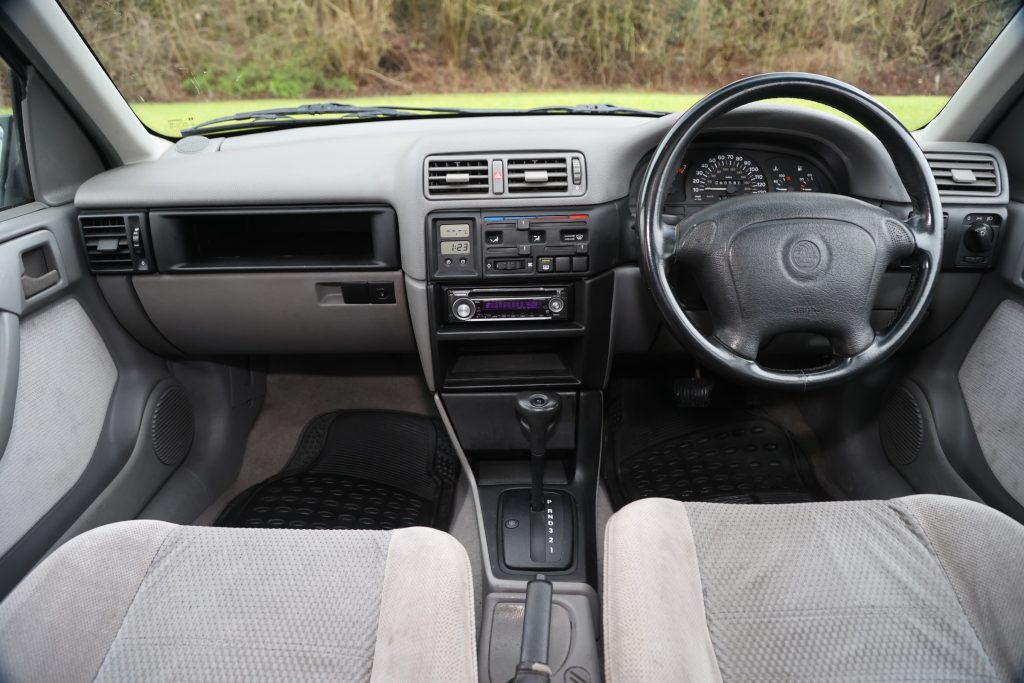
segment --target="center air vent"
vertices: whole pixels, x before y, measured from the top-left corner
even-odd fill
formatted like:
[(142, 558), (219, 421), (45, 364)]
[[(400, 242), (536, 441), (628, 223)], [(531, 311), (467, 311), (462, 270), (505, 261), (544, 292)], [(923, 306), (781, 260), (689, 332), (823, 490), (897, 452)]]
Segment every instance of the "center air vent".
[(539, 157), (535, 158), (514, 158), (508, 160), (508, 190), (510, 194), (537, 193), (567, 193), (569, 184), (569, 163), (567, 157)]
[(483, 198), (564, 196), (569, 197), (583, 196), (586, 191), (586, 171), (583, 154), (575, 152), (547, 152), (521, 153), (486, 153), (479, 156), (431, 156), (426, 159), (424, 184), (427, 197), (431, 199), (445, 199), (451, 197)]
[(939, 190), (940, 196), (951, 198), (980, 197), (995, 197), (1001, 194), (1001, 186), (996, 159), (986, 154), (934, 151), (925, 154)]
[(145, 239), (143, 229), (143, 216), (138, 214), (126, 215), (83, 215), (79, 217), (81, 232), (86, 255), (91, 271), (95, 273), (124, 273), (150, 270), (150, 263), (146, 255)]
[(442, 197), (456, 195), (487, 195), (489, 191), (489, 164), (487, 158), (469, 159), (433, 159), (428, 162), (427, 171), (427, 192), (429, 196)]

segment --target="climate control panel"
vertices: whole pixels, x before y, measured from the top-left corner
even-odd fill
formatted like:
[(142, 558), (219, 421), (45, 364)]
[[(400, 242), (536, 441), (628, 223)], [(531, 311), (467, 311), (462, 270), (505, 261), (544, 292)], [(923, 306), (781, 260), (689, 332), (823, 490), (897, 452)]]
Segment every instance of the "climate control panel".
[(538, 281), (549, 279), (587, 277), (612, 265), (617, 255), (619, 232), (617, 209), (613, 204), (594, 207), (539, 211), (523, 211), (437, 212), (428, 217), (429, 242), (432, 246), (433, 275), (436, 280), (534, 278)]

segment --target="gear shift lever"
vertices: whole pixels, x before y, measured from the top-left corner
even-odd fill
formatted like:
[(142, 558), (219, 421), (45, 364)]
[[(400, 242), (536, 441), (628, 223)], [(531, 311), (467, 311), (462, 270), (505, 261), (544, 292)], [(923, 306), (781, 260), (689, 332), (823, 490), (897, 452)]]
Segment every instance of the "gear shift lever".
[[(541, 391), (528, 391), (515, 395), (515, 406), (520, 425), (529, 442), (530, 454), (531, 488), (510, 488), (502, 492), (499, 504), (500, 528), (503, 564), (514, 570), (535, 570), (556, 571), (570, 568), (574, 558), (573, 552), (575, 528), (572, 497), (568, 491), (545, 490), (545, 464), (548, 441), (561, 414), (561, 399), (557, 393)], [(529, 524), (520, 524), (525, 519), (529, 519)]]
[(516, 410), (520, 420), (520, 425), (530, 443), (530, 462), (532, 483), (530, 502), (532, 511), (540, 511), (544, 506), (544, 476), (547, 441), (557, 422), (561, 409), (561, 399), (556, 393), (533, 391), (519, 393), (516, 397)]

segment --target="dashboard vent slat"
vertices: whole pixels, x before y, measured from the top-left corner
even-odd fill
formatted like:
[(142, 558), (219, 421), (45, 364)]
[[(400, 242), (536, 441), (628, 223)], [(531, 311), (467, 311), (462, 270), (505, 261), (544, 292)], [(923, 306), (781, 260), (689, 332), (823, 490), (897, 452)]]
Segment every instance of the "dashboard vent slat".
[(587, 191), (585, 159), (581, 153), (574, 151), (551, 150), (535, 151), (446, 153), (426, 156), (423, 168), (423, 190), (426, 197), (433, 200), (492, 199), (503, 199), (537, 197), (583, 197)]
[(79, 221), (87, 259), (92, 271), (108, 273), (123, 272), (127, 273), (133, 271), (133, 261), (127, 226), (126, 216), (80, 216)]
[(512, 158), (508, 160), (507, 177), (509, 194), (538, 193), (567, 193), (569, 189), (569, 160), (564, 157), (539, 157), (537, 158)]
[(974, 197), (995, 197), (1001, 193), (1001, 180), (995, 158), (986, 154), (946, 152), (926, 152), (927, 159), (941, 196), (953, 198)]
[(488, 161), (486, 158), (453, 158), (451, 159), (433, 159), (428, 162), (427, 175), (427, 192), (429, 196), (487, 195), (490, 190), (490, 181)]

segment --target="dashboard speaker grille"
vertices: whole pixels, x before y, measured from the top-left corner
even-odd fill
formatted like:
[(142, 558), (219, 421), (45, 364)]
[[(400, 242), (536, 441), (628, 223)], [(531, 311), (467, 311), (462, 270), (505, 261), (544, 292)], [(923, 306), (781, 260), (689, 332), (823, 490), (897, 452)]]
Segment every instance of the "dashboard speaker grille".
[(165, 390), (158, 399), (152, 416), (151, 431), (152, 448), (158, 459), (166, 465), (174, 465), (180, 463), (188, 453), (194, 437), (195, 424), (191, 402), (181, 387), (172, 387)]
[(889, 397), (884, 405), (880, 418), (880, 433), (883, 447), (888, 458), (895, 465), (909, 465), (917, 459), (922, 447), (924, 435), (924, 421), (922, 411), (916, 397), (905, 387), (900, 387)]

